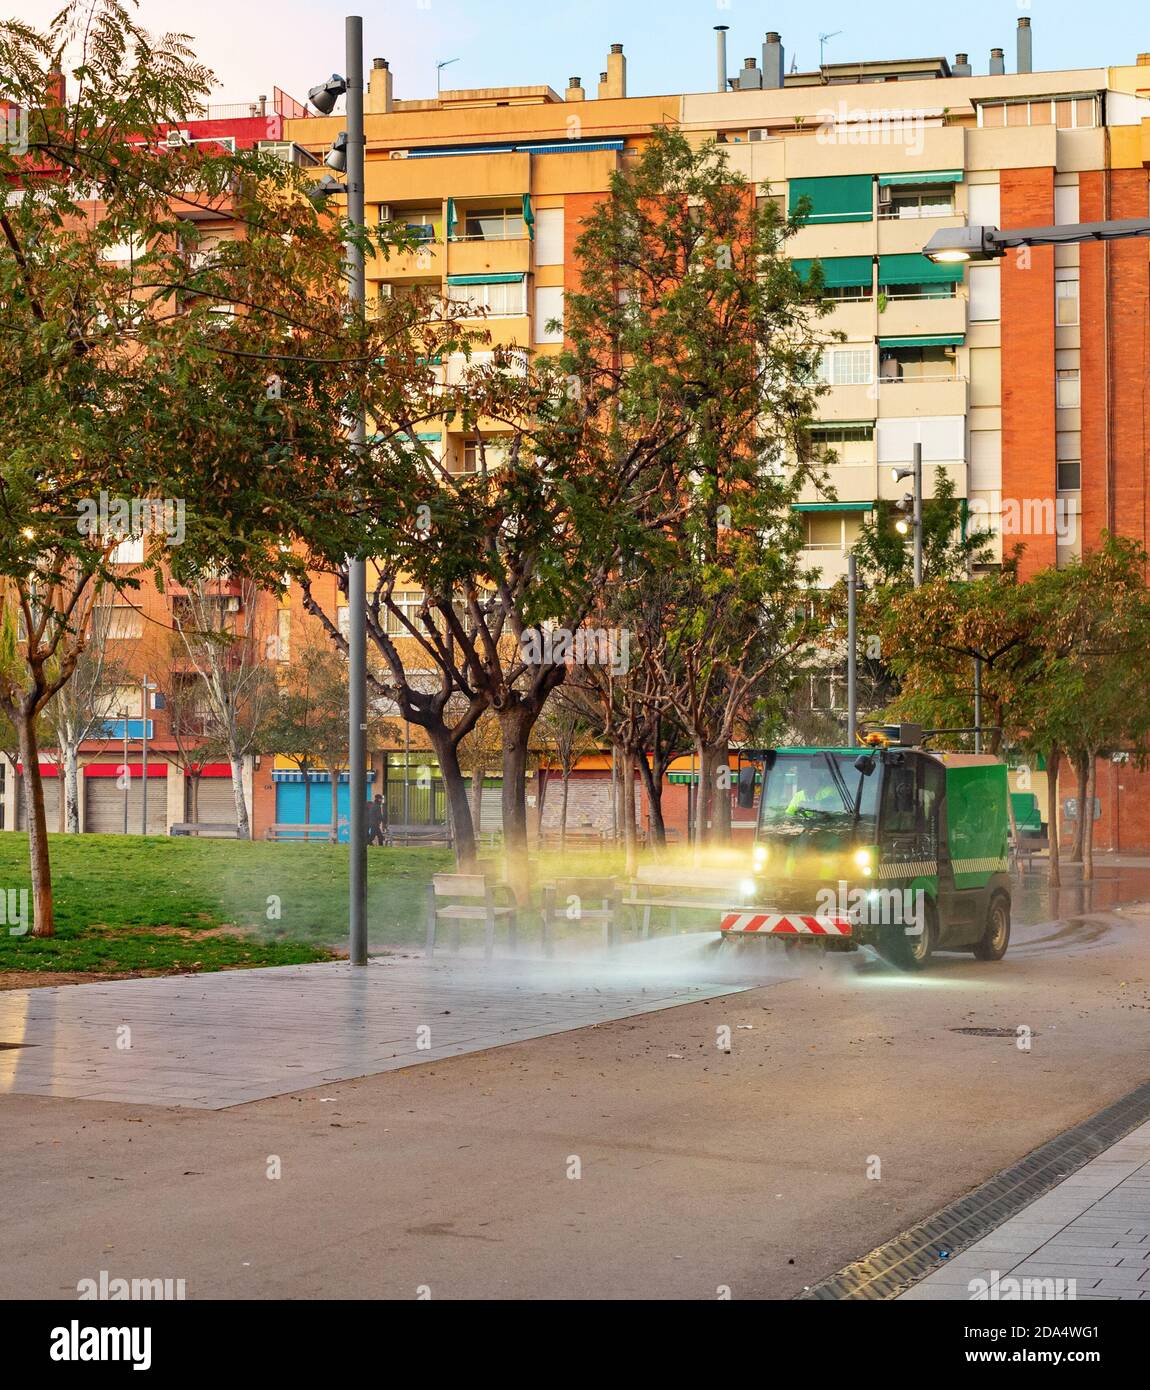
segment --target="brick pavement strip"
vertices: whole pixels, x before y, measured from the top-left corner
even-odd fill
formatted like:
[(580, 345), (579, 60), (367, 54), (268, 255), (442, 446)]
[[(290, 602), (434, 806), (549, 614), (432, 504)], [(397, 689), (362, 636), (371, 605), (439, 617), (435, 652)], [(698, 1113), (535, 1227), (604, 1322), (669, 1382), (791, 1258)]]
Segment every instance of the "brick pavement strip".
[(970, 1299), (967, 1282), (989, 1263), (1001, 1279), (1076, 1280), (1078, 1298), (1150, 1299), (1150, 1123), (1146, 1123), (1002, 1225), (900, 1296), (909, 1301)]

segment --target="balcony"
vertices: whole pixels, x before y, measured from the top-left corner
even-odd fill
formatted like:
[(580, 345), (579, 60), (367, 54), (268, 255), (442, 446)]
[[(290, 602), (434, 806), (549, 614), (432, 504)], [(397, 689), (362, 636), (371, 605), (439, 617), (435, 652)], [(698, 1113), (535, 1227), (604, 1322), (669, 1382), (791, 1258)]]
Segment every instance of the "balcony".
[(476, 238), (453, 239), (448, 246), (446, 256), (446, 274), (457, 275), (526, 273), (530, 270), (531, 242), (525, 234), (521, 237), (495, 240)]
[(936, 231), (947, 228), (965, 226), (966, 218), (960, 213), (937, 216), (901, 217), (880, 216), (878, 224), (878, 252), (885, 255), (921, 253), (926, 243)]
[(878, 384), (878, 416), (883, 417), (921, 416), (926, 417), (966, 415), (968, 408), (969, 386), (966, 377), (939, 374), (881, 380)]
[(419, 280), (434, 280), (440, 283), (446, 273), (446, 251), (441, 242), (427, 241), (414, 251), (397, 254), (393, 252), (388, 258), (379, 253), (368, 261), (367, 270), (369, 278), (398, 282), (411, 282)]
[(901, 294), (896, 290), (887, 294), (884, 311), (878, 315), (877, 336), (884, 338), (965, 334), (967, 327), (967, 300), (961, 295), (941, 297)]

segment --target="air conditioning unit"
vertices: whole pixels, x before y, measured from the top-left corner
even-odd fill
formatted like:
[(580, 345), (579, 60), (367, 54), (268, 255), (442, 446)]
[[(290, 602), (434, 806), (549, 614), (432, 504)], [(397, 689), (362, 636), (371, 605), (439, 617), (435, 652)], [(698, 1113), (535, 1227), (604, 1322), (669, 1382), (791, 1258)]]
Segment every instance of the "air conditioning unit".
[(889, 186), (880, 186), (878, 193), (878, 204), (880, 208), (889, 207), (893, 204), (893, 188)]
[(191, 145), (190, 135), (186, 132), (174, 128), (167, 131), (165, 141), (169, 148), (177, 148)]

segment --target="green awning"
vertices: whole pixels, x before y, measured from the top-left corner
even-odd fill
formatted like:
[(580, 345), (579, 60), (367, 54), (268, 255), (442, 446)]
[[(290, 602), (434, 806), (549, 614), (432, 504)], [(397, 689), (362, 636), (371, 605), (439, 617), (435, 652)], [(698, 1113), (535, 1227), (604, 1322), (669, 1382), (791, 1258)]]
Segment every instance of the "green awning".
[(523, 273), (486, 273), (484, 274), (454, 275), (448, 277), (448, 286), (471, 286), (487, 284), (504, 284), (519, 283), (523, 281), (525, 277)]
[[(820, 257), (825, 286), (829, 288), (872, 286), (873, 259), (869, 256)], [(812, 268), (815, 262), (812, 258), (794, 259), (792, 265), (803, 280), (809, 280)]]
[(964, 334), (951, 334), (949, 335), (926, 335), (879, 338), (879, 348), (945, 346), (961, 346), (964, 341)]
[(530, 193), (527, 193), (522, 196), (522, 214), (523, 220), (528, 230), (529, 239), (533, 241), (535, 236), (535, 216), (532, 206)]
[(952, 183), (962, 182), (963, 178), (963, 170), (945, 170), (943, 171), (917, 172), (907, 172), (899, 174), (880, 174), (878, 180), (880, 186), (895, 186)]
[(839, 431), (849, 429), (867, 428), (873, 431), (876, 421), (872, 419), (842, 420), (819, 420), (812, 423), (809, 428), (810, 433)]
[(809, 199), (810, 209), (805, 218), (807, 223), (872, 221), (874, 176), (866, 174), (815, 178), (794, 178), (789, 181), (789, 210), (793, 216), (800, 199)]
[(874, 510), (876, 503), (871, 502), (817, 502), (792, 504), (792, 511), (807, 513), (814, 512), (836, 513), (843, 512), (868, 512)]
[(954, 283), (963, 279), (963, 263), (937, 263), (920, 253), (908, 253), (879, 256), (879, 285), (888, 285), (943, 283)]

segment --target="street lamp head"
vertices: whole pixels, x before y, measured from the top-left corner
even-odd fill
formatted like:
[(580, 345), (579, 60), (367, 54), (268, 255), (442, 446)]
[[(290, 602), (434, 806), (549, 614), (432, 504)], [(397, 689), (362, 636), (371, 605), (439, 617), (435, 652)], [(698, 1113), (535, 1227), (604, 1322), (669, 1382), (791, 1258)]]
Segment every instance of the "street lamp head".
[(892, 480), (896, 483), (914, 475), (914, 469), (911, 467), (894, 467), (892, 470)]
[(347, 87), (345, 79), (337, 74), (333, 74), (327, 82), (309, 90), (308, 99), (311, 105), (322, 115), (330, 115), (334, 109), (337, 99), (346, 93)]
[(311, 185), (307, 190), (307, 197), (314, 202), (319, 203), (334, 195), (347, 194), (347, 186), (336, 179), (330, 174), (325, 174), (322, 179)]
[(347, 156), (348, 136), (346, 131), (339, 133), (324, 162), (327, 167), (339, 173), (345, 172), (347, 167)]
[(932, 261), (939, 264), (973, 262), (981, 262), (1001, 258), (1005, 253), (1005, 248), (997, 242), (998, 229), (993, 227), (969, 226), (945, 228), (934, 233), (924, 248), (923, 254)]
[(904, 536), (908, 535), (910, 530), (910, 524), (904, 519), (900, 519), (895, 524), (895, 529), (899, 535)]

